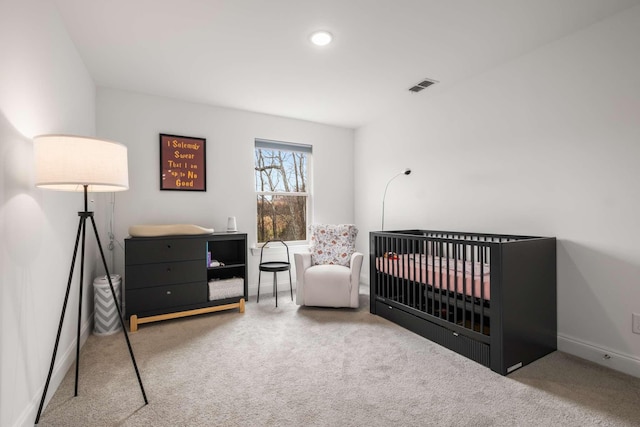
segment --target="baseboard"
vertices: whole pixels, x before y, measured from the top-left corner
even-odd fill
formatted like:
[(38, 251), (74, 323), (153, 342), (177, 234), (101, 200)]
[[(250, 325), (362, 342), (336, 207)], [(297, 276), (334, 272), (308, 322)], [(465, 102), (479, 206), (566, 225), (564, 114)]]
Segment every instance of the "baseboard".
[[(60, 385), (66, 374), (75, 361), (76, 343), (75, 338), (64, 351), (58, 350), (57, 361), (54, 366), (43, 410), (43, 413), (51, 398)], [(38, 388), (36, 395), (32, 397), (31, 403), (25, 409), (15, 423), (13, 427), (25, 427), (34, 425), (35, 420), (44, 388), (46, 377), (44, 377), (42, 386)], [(93, 311), (82, 326), (80, 336), (81, 348), (92, 331), (94, 315)], [(48, 351), (46, 372), (48, 372), (50, 360), (50, 352), (54, 349), (49, 349)], [(75, 331), (75, 327), (70, 329)]]
[(564, 335), (558, 334), (558, 350), (581, 358), (629, 375), (640, 378), (640, 359), (634, 356), (618, 352)]

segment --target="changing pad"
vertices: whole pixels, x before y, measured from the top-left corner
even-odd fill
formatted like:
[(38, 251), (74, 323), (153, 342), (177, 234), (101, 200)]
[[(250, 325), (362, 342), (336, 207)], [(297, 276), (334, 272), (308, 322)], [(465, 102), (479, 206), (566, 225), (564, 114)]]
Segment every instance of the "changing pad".
[(189, 235), (210, 234), (214, 232), (214, 229), (210, 228), (206, 228), (191, 224), (164, 224), (160, 225), (134, 225), (129, 227), (129, 234), (133, 237), (154, 237), (172, 235)]

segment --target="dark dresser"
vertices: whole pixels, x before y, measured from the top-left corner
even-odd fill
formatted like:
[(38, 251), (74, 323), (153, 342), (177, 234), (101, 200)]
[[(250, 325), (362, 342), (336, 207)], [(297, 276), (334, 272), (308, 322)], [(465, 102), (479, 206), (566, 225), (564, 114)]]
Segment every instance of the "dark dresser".
[(243, 233), (214, 233), (202, 235), (180, 235), (157, 237), (130, 237), (125, 240), (125, 254), (124, 303), (127, 316), (130, 322), (130, 331), (135, 332), (140, 324), (237, 308), (244, 313), (245, 302), (248, 298), (247, 273), (247, 235)]

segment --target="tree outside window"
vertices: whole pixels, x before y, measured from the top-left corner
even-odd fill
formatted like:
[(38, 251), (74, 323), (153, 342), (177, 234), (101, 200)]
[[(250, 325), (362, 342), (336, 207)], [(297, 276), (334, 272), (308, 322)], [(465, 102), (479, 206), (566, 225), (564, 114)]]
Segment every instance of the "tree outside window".
[(311, 147), (265, 140), (256, 140), (255, 151), (255, 179), (257, 199), (257, 235), (259, 243), (263, 243), (271, 239), (279, 239), (287, 241), (299, 241), (306, 240), (308, 201), (309, 194), (307, 185), (308, 167), (308, 158), (311, 152)]

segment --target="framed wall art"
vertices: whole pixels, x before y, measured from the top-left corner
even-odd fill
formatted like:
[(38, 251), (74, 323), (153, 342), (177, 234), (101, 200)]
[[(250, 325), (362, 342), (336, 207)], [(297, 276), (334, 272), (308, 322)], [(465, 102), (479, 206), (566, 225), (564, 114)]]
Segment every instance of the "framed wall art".
[(160, 190), (206, 191), (206, 139), (202, 138), (190, 137), (165, 134), (160, 134)]

